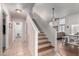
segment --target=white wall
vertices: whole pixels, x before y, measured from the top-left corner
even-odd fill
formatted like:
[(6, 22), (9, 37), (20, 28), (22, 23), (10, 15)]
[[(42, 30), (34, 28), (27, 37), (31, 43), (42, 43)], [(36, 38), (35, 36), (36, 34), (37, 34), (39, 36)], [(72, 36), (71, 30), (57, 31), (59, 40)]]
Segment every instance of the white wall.
[[(39, 26), (39, 27), (41, 30), (42, 31), (45, 33), (48, 39), (52, 44), (53, 47), (56, 43), (56, 41), (57, 35), (55, 29), (50, 27), (48, 22), (44, 20), (42, 20), (44, 19), (39, 16), (41, 15), (39, 15), (35, 13), (34, 12), (33, 16), (35, 20)], [(42, 14), (41, 16), (43, 16)]]
[(3, 43), (2, 38), (3, 40), (2, 31), (2, 12), (1, 3), (0, 5), (0, 55), (2, 55), (2, 43), (3, 45), (2, 41)]
[[(70, 15), (72, 16), (68, 16), (65, 18), (66, 20), (65, 30), (66, 34), (73, 34), (70, 32), (72, 32), (71, 28), (73, 24), (74, 25), (79, 24), (79, 13), (75, 14)], [(69, 26), (69, 28), (66, 27)]]
[(38, 39), (38, 32), (39, 32), (32, 20), (29, 14), (27, 14), (26, 25), (27, 23), (27, 35), (28, 43), (28, 47), (32, 55), (35, 55), (35, 51), (37, 54), (37, 46), (35, 46), (39, 44), (35, 42), (39, 42), (37, 41)]

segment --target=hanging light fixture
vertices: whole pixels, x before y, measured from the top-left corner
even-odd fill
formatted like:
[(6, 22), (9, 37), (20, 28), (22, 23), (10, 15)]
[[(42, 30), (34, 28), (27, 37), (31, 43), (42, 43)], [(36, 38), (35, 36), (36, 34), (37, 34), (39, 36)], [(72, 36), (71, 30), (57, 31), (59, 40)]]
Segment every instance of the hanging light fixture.
[(53, 17), (51, 18), (51, 22), (49, 24), (52, 28), (53, 25), (55, 20), (54, 13), (54, 8), (52, 8), (53, 12)]
[(55, 18), (55, 8), (52, 8), (53, 12), (53, 16), (52, 20), (53, 22), (59, 19), (60, 18)]
[(53, 28), (51, 27), (55, 28), (56, 32), (58, 30), (57, 27), (56, 23), (55, 25), (56, 22), (54, 22), (60, 19), (61, 18), (55, 18), (55, 8), (52, 8), (53, 14), (51, 21), (52, 22), (49, 22), (50, 27)]
[(54, 8), (52, 8), (53, 12), (53, 16), (52, 20), (54, 21)]

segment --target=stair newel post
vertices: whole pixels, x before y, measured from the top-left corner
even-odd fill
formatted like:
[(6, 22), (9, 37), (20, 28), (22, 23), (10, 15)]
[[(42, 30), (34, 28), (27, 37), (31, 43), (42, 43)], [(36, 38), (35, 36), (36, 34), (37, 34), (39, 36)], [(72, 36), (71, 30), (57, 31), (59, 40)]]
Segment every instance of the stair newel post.
[(57, 43), (57, 31), (55, 29), (55, 51), (58, 52), (58, 51), (57, 48), (58, 50)]

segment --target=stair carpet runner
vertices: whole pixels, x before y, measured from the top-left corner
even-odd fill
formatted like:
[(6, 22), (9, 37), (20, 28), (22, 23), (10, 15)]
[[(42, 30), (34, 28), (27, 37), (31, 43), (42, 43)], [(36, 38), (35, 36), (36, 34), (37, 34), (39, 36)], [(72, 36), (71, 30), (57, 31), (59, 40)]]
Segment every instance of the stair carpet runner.
[(38, 36), (38, 55), (40, 56), (44, 56), (53, 55), (55, 53), (54, 48), (51, 44), (51, 42), (49, 42), (47, 37), (46, 36), (43, 32), (40, 32)]

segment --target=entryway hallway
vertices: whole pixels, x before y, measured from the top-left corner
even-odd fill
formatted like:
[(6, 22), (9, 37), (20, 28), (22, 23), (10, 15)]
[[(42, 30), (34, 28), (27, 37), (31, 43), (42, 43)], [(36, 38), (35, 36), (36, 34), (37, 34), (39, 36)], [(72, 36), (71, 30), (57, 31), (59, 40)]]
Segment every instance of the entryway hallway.
[[(35, 3), (30, 4), (30, 3), (23, 4), (17, 3), (11, 4), (7, 3), (3, 3), (1, 4), (0, 5), (0, 39), (1, 37), (0, 42), (0, 55), (3, 56), (34, 56), (35, 54), (35, 36), (36, 38), (35, 34), (36, 36), (36, 31), (34, 25), (32, 25), (33, 22), (30, 14), (32, 7), (34, 4)], [(27, 11), (28, 8), (29, 11)]]

